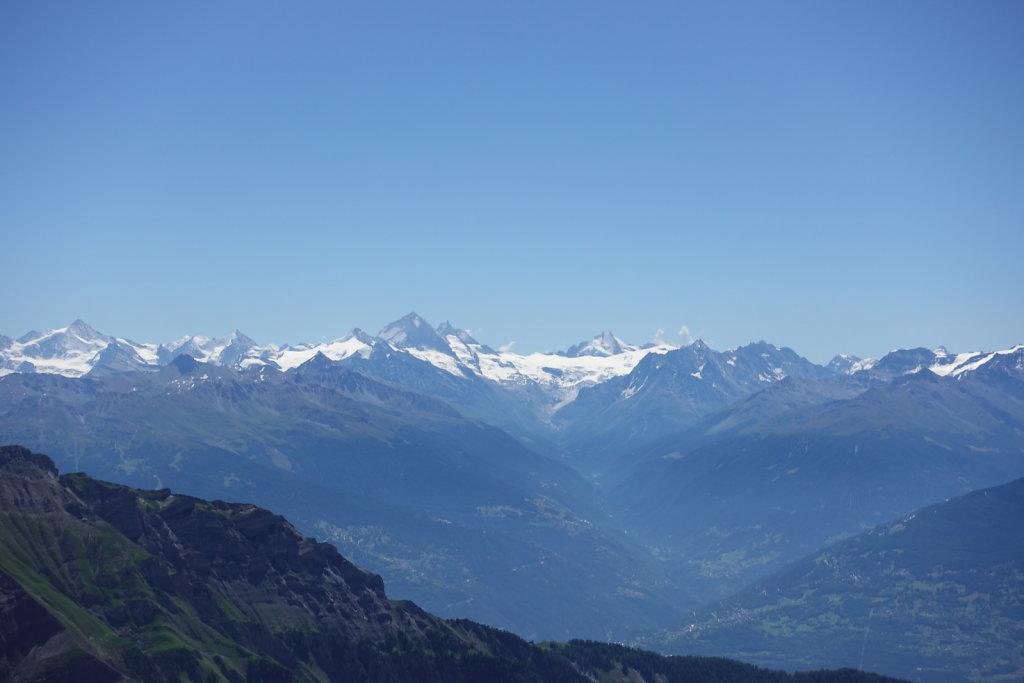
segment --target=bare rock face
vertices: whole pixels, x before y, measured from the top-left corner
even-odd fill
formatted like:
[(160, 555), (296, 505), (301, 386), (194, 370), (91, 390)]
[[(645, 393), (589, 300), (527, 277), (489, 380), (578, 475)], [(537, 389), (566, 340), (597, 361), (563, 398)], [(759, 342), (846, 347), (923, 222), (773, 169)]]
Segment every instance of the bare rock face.
[(64, 497), (57, 483), (57, 470), (52, 461), (46, 456), (32, 453), (27, 449), (19, 446), (8, 446), (0, 448), (0, 468), (6, 475), (0, 483), (0, 503), (7, 509), (34, 511), (60, 508)]
[(170, 587), (186, 578), (194, 587), (211, 586), (252, 620), (277, 624), (281, 628), (315, 629), (353, 637), (381, 637), (386, 625), (401, 620), (385, 596), (382, 578), (350, 563), (332, 546), (301, 535), (284, 518), (252, 505), (207, 501), (162, 490), (149, 492), (111, 486), (79, 475), (60, 480), (71, 492), (89, 502), (90, 510), (148, 553), (164, 560)]

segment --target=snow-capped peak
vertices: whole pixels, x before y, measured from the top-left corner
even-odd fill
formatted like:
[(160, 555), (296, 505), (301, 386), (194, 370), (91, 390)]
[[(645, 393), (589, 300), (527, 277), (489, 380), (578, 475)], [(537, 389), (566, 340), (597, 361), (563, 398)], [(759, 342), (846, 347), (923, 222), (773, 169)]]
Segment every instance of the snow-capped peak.
[(471, 335), (468, 330), (456, 328), (447, 321), (443, 321), (436, 329), (437, 333), (442, 337), (446, 338), (450, 336), (454, 336), (464, 344), (471, 345), (480, 344)]
[(256, 342), (251, 338), (246, 335), (236, 328), (223, 340), (228, 344), (235, 344), (239, 346), (244, 346), (248, 347), (255, 346)]
[(858, 364), (862, 363), (862, 359), (854, 355), (842, 354), (836, 354), (826, 366), (832, 373), (839, 375), (852, 374), (858, 366)]
[(80, 340), (88, 342), (97, 341), (103, 342), (111, 340), (110, 338), (98, 332), (89, 325), (80, 319), (77, 319), (64, 330), (65, 334), (72, 335)]
[(374, 344), (377, 340), (371, 335), (359, 328), (354, 328), (339, 341), (349, 341), (354, 340), (359, 342), (368, 346)]
[(453, 354), (448, 344), (445, 340), (429, 323), (417, 314), (413, 312), (398, 320), (389, 324), (378, 333), (378, 337), (397, 349), (412, 349), (436, 351), (448, 355)]
[(405, 345), (410, 336), (416, 336), (417, 332), (422, 329), (432, 329), (430, 325), (414, 311), (401, 318), (387, 325), (376, 335), (381, 339), (399, 347)]
[(68, 326), (45, 333), (33, 332), (8, 345), (3, 354), (1, 368), (8, 370), (27, 372), (43, 372), (73, 376), (83, 375), (90, 370), (100, 352), (114, 339), (100, 333), (81, 320), (76, 320)]
[(636, 351), (639, 347), (627, 344), (617, 337), (611, 332), (607, 330), (590, 340), (576, 344), (560, 354), (566, 357), (575, 358), (583, 356), (596, 356), (605, 357), (617, 355), (630, 351)]

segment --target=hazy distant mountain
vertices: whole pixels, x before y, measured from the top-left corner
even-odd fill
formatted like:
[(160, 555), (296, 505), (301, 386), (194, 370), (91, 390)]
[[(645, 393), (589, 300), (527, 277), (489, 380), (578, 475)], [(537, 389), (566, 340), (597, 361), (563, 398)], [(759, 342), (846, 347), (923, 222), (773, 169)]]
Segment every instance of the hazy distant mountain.
[(1024, 479), (993, 488), (985, 489), (926, 508), (816, 552), (703, 612), (700, 618), (677, 631), (646, 641), (670, 652), (711, 653), (732, 656), (768, 666), (798, 668), (851, 666), (922, 681), (1018, 680), (1024, 677), (1024, 553)]
[(608, 496), (609, 510), (629, 528), (680, 561), (677, 571), (704, 597), (732, 590), (836, 538), (851, 534), (935, 501), (1024, 475), (1024, 347), (1014, 353), (997, 354), (974, 369), (943, 377), (926, 370), (900, 377), (888, 385), (863, 391), (845, 387), (856, 395), (842, 399), (843, 383), (818, 383), (805, 390), (796, 382), (784, 382), (708, 418), (698, 427), (663, 439), (624, 458), (616, 467), (618, 478)]
[(972, 352), (952, 354), (942, 347), (931, 350), (923, 348), (893, 350), (880, 359), (869, 359), (863, 360), (852, 357), (836, 356), (828, 366), (839, 374), (848, 374), (883, 382), (887, 382), (901, 376), (928, 369), (933, 373), (942, 376), (955, 376), (975, 370), (1001, 356), (1014, 354), (1022, 348), (1020, 345), (1006, 350), (991, 352)]
[(620, 354), (630, 351), (637, 351), (639, 347), (628, 345), (609, 331), (605, 332), (591, 340), (579, 343), (558, 354), (566, 357), (575, 358), (586, 356), (606, 357)]
[(719, 353), (699, 340), (690, 345), (663, 353), (647, 355), (627, 374), (582, 390), (576, 400), (561, 408), (554, 417), (573, 443), (574, 457), (590, 468), (600, 470), (609, 457), (694, 423), (701, 417), (787, 377), (823, 377), (829, 374), (827, 370), (811, 363), (788, 348), (781, 348), (762, 342)]

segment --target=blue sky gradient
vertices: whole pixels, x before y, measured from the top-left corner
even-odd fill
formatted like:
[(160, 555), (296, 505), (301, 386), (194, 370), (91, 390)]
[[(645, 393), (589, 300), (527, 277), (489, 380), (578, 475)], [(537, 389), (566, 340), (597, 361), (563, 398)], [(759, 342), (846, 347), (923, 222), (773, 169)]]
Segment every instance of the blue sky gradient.
[(143, 341), (166, 341), (187, 333), (218, 336), (238, 327), (261, 342), (296, 342), (337, 337), (356, 325), (372, 332), (413, 309), (435, 324), (447, 318), (495, 347), (513, 340), (517, 351), (563, 348), (608, 327), (630, 342), (648, 342), (660, 327), (671, 342), (682, 325), (717, 349), (763, 338), (822, 362), (838, 351), (874, 357), (894, 347), (947, 345), (951, 350), (1002, 349), (1024, 341), (1024, 2), (900, 2), (336, 2), (6, 3), (0, 9), (0, 196), (1, 264), (9, 292), (0, 305), (0, 333), (14, 336), (83, 318), (102, 331)]

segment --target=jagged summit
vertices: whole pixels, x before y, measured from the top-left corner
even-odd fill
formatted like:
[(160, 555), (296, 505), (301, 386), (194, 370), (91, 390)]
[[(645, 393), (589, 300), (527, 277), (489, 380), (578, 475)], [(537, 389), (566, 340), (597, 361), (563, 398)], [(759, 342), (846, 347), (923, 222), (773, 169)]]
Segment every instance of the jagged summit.
[(227, 344), (236, 344), (242, 346), (253, 346), (257, 343), (253, 339), (236, 328), (228, 336), (223, 339)]
[(387, 325), (378, 334), (379, 338), (397, 348), (407, 348), (438, 351), (447, 354), (451, 354), (451, 349), (447, 343), (430, 324), (416, 313), (412, 312), (402, 318)]
[(711, 349), (702, 339), (698, 338), (684, 348), (688, 348), (694, 351), (706, 351)]
[(358, 327), (353, 329), (340, 339), (341, 342), (355, 340), (364, 344), (371, 345), (378, 340)]
[(310, 359), (298, 366), (296, 370), (300, 372), (305, 371), (312, 371), (321, 370), (333, 367), (336, 363), (321, 351), (317, 351)]
[(20, 337), (13, 341), (19, 344), (26, 344), (44, 335), (36, 330), (30, 330)]
[(100, 333), (81, 319), (77, 319), (64, 329), (67, 334), (71, 334), (85, 341), (100, 340), (108, 340), (110, 338)]
[(836, 354), (826, 366), (833, 373), (839, 375), (844, 375), (852, 373), (863, 359), (853, 355), (843, 354)]
[(456, 328), (447, 321), (443, 321), (437, 328), (437, 333), (443, 337), (454, 336), (465, 344), (480, 344), (477, 340), (473, 338), (468, 330)]
[(593, 356), (606, 357), (637, 350), (639, 347), (627, 344), (617, 337), (610, 331), (605, 330), (599, 335), (588, 341), (581, 342), (558, 354), (570, 358), (576, 358), (584, 356)]
[(409, 335), (415, 335), (418, 330), (425, 329), (433, 330), (430, 324), (415, 312), (411, 312), (401, 318), (388, 324), (378, 332), (378, 337), (384, 340), (397, 345), (401, 345), (405, 343)]

